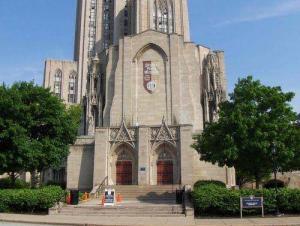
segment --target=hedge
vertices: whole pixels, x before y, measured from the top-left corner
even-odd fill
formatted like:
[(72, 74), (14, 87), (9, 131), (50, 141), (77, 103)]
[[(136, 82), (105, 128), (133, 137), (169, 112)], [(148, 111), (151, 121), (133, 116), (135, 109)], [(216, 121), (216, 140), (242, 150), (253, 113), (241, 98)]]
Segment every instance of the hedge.
[(4, 179), (0, 179), (0, 189), (17, 189), (30, 188), (30, 184), (26, 182), (25, 181), (20, 179), (16, 179), (15, 184), (13, 185), (10, 178), (2, 178)]
[(45, 212), (50, 208), (63, 199), (64, 195), (64, 191), (60, 187), (56, 186), (50, 186), (37, 189), (10, 189), (0, 190), (0, 212), (13, 212), (22, 213), (27, 212), (25, 213), (32, 212)]
[[(274, 213), (276, 209), (276, 196), (275, 189), (269, 189), (251, 190), (247, 189), (239, 190), (230, 190), (214, 185), (206, 185), (195, 189), (192, 193), (192, 197), (194, 205), (196, 215), (209, 216), (238, 216), (240, 212), (240, 196), (248, 196), (252, 195), (257, 196), (264, 196), (264, 206), (266, 214)], [(283, 213), (296, 214), (300, 214), (300, 189), (294, 189), (282, 188), (278, 190), (278, 200), (279, 208)], [(245, 210), (245, 214), (257, 214), (261, 210), (255, 209), (253, 210)]]
[(225, 188), (226, 188), (226, 184), (224, 182), (215, 180), (201, 180), (197, 181), (194, 185), (194, 189), (196, 189), (202, 186), (204, 186), (212, 184)]

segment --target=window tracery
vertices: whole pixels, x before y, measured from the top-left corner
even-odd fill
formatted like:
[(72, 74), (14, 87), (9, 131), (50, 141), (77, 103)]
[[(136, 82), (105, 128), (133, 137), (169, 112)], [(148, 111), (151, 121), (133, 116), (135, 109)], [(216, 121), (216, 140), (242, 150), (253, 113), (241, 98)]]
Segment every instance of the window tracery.
[(153, 13), (153, 19), (154, 29), (165, 33), (173, 33), (173, 8), (170, 2), (165, 0), (155, 0), (153, 6), (154, 6)]
[(95, 54), (95, 50), (96, 34), (96, 27), (97, 9), (97, 0), (91, 0), (90, 6), (89, 27), (89, 32), (88, 49), (88, 53), (89, 57), (91, 57)]
[(71, 103), (76, 103), (76, 97), (77, 89), (76, 82), (77, 84), (76, 80), (77, 82), (77, 76), (76, 72), (73, 71), (70, 75), (69, 77), (69, 81), (68, 98), (68, 102)]
[(54, 78), (54, 92), (57, 97), (61, 98), (61, 94), (62, 80), (62, 72), (59, 68), (58, 70), (56, 70)]

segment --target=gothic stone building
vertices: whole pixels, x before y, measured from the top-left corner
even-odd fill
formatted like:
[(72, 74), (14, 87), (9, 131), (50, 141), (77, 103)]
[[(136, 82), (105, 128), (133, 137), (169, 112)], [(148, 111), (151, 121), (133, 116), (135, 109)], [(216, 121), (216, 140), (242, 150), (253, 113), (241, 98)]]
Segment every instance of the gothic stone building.
[(106, 178), (111, 185), (119, 184), (123, 185), (192, 184), (198, 180), (220, 180), (230, 186), (235, 185), (235, 174), (233, 169), (219, 167), (199, 160), (199, 154), (191, 147), (193, 134), (202, 132), (205, 123), (217, 119), (218, 104), (226, 98), (226, 79), (224, 61), (224, 53), (191, 42), (190, 38), (188, 4), (188, 0), (78, 0), (74, 61), (46, 60), (44, 86), (51, 87), (53, 93), (69, 104), (79, 103), (84, 107), (80, 135), (70, 151), (66, 166), (68, 188), (91, 189)]

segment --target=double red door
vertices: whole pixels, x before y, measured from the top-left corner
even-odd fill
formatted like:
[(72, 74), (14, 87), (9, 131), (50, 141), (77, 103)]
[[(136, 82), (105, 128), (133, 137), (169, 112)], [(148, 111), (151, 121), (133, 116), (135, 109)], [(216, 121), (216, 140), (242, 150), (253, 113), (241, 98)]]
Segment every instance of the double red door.
[(130, 161), (118, 161), (116, 165), (116, 181), (117, 185), (132, 185), (132, 162)]
[(171, 161), (158, 161), (157, 164), (157, 183), (158, 185), (162, 185), (173, 184), (173, 162)]

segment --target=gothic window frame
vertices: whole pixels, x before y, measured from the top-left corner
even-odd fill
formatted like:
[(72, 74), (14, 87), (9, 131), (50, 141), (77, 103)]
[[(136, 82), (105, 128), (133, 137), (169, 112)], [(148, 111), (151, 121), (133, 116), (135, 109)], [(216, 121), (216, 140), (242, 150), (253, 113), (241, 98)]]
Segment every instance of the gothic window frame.
[(61, 98), (62, 96), (62, 82), (63, 74), (61, 69), (57, 69), (55, 72), (54, 79), (54, 93), (57, 97)]
[(77, 73), (74, 71), (72, 71), (69, 76), (68, 89), (68, 102), (71, 103), (76, 103), (77, 89)]
[(164, 33), (173, 33), (174, 31), (174, 27), (173, 22), (174, 24), (173, 15), (173, 6), (171, 2), (167, 0), (155, 0), (153, 4), (153, 25), (154, 29)]

